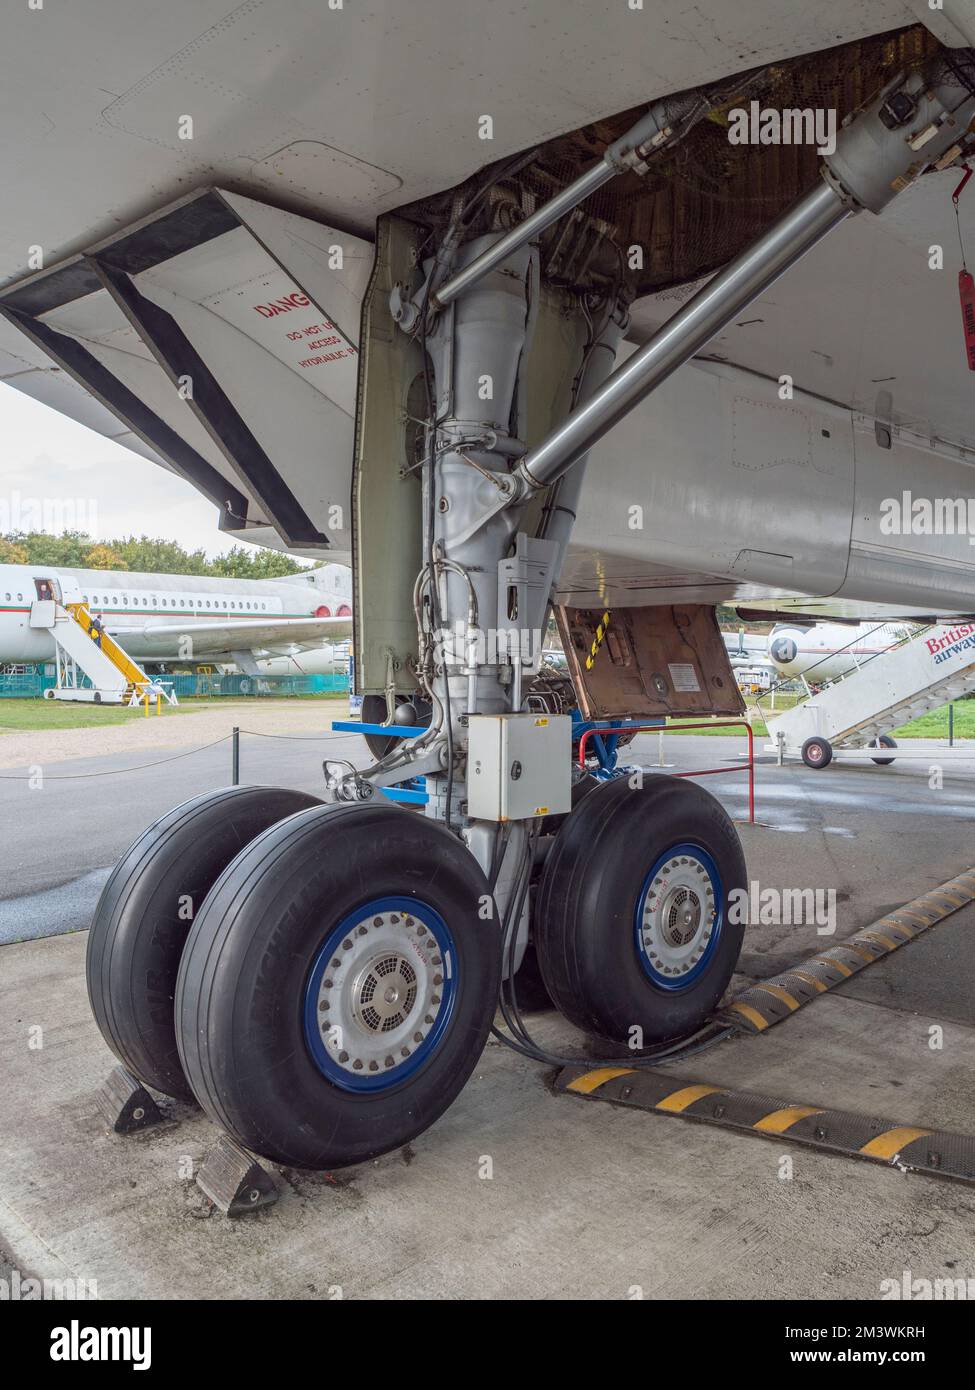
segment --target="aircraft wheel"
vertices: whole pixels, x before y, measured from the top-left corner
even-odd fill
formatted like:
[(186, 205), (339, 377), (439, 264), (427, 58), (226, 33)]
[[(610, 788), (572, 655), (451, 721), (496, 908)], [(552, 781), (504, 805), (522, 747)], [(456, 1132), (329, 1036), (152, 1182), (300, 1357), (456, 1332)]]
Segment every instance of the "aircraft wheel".
[(196, 919), (182, 960), (176, 994), (177, 1037), (186, 1074), (203, 1109), (246, 1148), (282, 1165), (330, 1170), (365, 1160), (409, 1142), (438, 1119), (463, 1087), (481, 1054), (494, 1013), (501, 974), (501, 942), (487, 880), (471, 853), (441, 825), (379, 803), (314, 807), (257, 837), (228, 867)]
[[(572, 782), (570, 789), (572, 811), (576, 809), (584, 798), (601, 785), (600, 781), (588, 772)], [(541, 819), (540, 835), (555, 835), (571, 812), (548, 815)]]
[[(881, 735), (871, 743), (870, 747), (879, 747), (892, 749), (896, 749), (897, 745), (894, 739), (888, 735)], [(895, 760), (894, 758), (873, 757), (872, 760), (877, 766), (890, 766)]]
[(86, 968), (89, 1000), (103, 1038), (125, 1067), (141, 1081), (168, 1096), (193, 1099), (179, 1060), (172, 1003), (180, 959), (191, 923), (216, 879), (244, 845), (269, 826), (296, 812), (320, 804), (317, 798), (301, 792), (278, 788), (237, 786), (203, 794), (175, 808), (151, 825), (123, 856), (106, 883), (97, 906), (88, 939)]
[(822, 769), (829, 765), (832, 760), (833, 754), (832, 746), (828, 740), (817, 736), (806, 739), (802, 746), (801, 757), (806, 766), (815, 769)]
[(545, 862), (533, 924), (541, 973), (552, 1000), (573, 1024), (598, 1036), (629, 1045), (636, 1029), (643, 1048), (685, 1035), (703, 1023), (723, 996), (741, 948), (745, 913), (728, 911), (730, 893), (747, 888), (744, 856), (734, 826), (719, 802), (699, 785), (677, 778), (654, 774), (634, 789), (625, 778), (615, 779), (590, 792), (564, 823)]
[[(396, 712), (391, 730), (397, 725), (404, 726), (428, 725), (432, 713), (430, 703), (416, 695), (412, 698), (396, 695)], [(385, 695), (365, 695), (362, 702), (361, 717), (363, 723), (383, 724), (388, 716)], [(378, 761), (391, 751), (402, 739), (392, 734), (388, 735), (363, 734), (370, 753)]]

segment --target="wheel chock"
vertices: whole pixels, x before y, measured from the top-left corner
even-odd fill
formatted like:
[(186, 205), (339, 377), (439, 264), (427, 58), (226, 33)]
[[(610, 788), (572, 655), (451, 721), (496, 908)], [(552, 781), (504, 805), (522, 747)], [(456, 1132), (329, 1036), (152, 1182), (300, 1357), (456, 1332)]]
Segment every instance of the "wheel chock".
[(96, 1108), (112, 1132), (123, 1134), (133, 1133), (162, 1122), (166, 1117), (148, 1090), (121, 1066), (115, 1066), (98, 1091), (96, 1099)]
[(975, 900), (975, 869), (957, 876), (818, 954), (805, 959), (781, 974), (754, 983), (717, 1012), (718, 1020), (748, 1034), (760, 1033), (791, 1016), (794, 1012), (904, 945)]
[(198, 1185), (204, 1193), (225, 1216), (236, 1217), (274, 1204), (280, 1196), (280, 1189), (273, 1177), (258, 1161), (227, 1134), (222, 1134), (197, 1174), (196, 1179)]
[(662, 1072), (622, 1067), (591, 1068), (574, 1064), (563, 1069), (554, 1082), (557, 1091), (591, 1100), (690, 1120), (773, 1139), (780, 1143), (795, 1144), (837, 1155), (873, 1161), (901, 1171), (951, 1179), (975, 1186), (975, 1137), (882, 1119), (862, 1112), (848, 1112), (813, 1104), (797, 1104), (792, 1097), (777, 1098), (720, 1085), (696, 1083)]

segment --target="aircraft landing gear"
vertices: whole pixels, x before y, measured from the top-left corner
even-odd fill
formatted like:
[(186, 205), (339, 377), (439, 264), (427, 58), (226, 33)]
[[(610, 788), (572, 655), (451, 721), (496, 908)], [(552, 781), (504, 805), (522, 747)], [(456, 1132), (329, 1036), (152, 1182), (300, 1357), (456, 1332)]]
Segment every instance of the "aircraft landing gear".
[(543, 979), (556, 1006), (578, 1027), (619, 1044), (648, 1047), (688, 1034), (704, 1022), (720, 1000), (735, 968), (744, 930), (744, 913), (728, 910), (731, 893), (747, 889), (746, 864), (734, 826), (718, 801), (696, 784), (663, 775), (651, 775), (637, 788), (623, 778), (600, 785), (568, 816), (545, 863), (534, 921), (536, 946)]
[(501, 972), (500, 934), (488, 881), (469, 850), (441, 825), (387, 804), (316, 806), (267, 831), (243, 850), (208, 897), (192, 928), (180, 965), (175, 1010), (180, 1057), (194, 1093), (209, 1115), (246, 1149), (281, 1164), (324, 1170), (354, 1164), (403, 1145), (430, 1126), (455, 1099), (477, 1062), (493, 1018)]

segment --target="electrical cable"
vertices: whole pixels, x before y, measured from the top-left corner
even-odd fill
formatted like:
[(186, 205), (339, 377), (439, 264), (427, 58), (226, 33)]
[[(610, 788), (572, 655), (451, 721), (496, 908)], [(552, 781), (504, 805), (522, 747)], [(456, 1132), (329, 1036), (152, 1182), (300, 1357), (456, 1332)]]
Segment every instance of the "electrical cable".
[(589, 1067), (614, 1066), (633, 1068), (649, 1067), (695, 1055), (730, 1037), (737, 1031), (733, 1026), (710, 1021), (687, 1037), (633, 1054), (603, 1058), (577, 1055), (563, 1055), (550, 1051), (532, 1037), (517, 1002), (514, 961), (518, 930), (540, 828), (535, 827), (526, 838), (527, 862), (523, 864), (524, 855), (519, 860), (517, 893), (512, 895), (502, 921), (502, 980), (498, 1002), (499, 1011), (512, 1036), (508, 1036), (492, 1023), (490, 1032), (500, 1043), (528, 1059), (553, 1067), (584, 1065)]
[[(419, 339), (427, 414), (427, 436), (424, 466), (427, 478), (428, 503), (427, 507), (428, 565), (430, 590), (430, 614), (434, 633), (444, 631), (438, 580), (438, 565), (435, 546), (436, 496), (436, 431), (439, 423), (433, 393), (427, 342), (429, 322), (429, 304), (435, 281), (445, 273), (457, 238), (479, 204), (497, 182), (513, 176), (534, 159), (537, 151), (531, 150), (523, 153), (497, 171), (493, 171), (478, 191), (458, 208), (449, 224), (439, 251), (424, 285), (419, 308)], [(450, 684), (445, 660), (443, 676), (444, 698), (444, 725), (447, 749), (446, 785), (444, 799), (444, 824), (451, 829), (451, 810), (455, 773)]]

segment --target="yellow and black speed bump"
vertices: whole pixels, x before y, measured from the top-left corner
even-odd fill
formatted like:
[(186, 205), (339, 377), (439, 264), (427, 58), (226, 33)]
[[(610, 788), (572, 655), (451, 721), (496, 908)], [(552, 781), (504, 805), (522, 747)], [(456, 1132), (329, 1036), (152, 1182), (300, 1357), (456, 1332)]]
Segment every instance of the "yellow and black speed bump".
[(975, 1184), (975, 1137), (899, 1124), (867, 1115), (787, 1102), (760, 1094), (737, 1091), (715, 1085), (692, 1083), (654, 1071), (617, 1067), (589, 1068), (574, 1066), (563, 1069), (556, 1080), (556, 1090), (664, 1115), (679, 1116), (726, 1128), (800, 1143), (819, 1150), (882, 1163), (888, 1166)]
[(975, 871), (969, 871), (942, 885), (819, 954), (805, 960), (781, 974), (751, 986), (720, 1011), (717, 1018), (744, 1032), (758, 1033), (787, 1018), (798, 1009), (878, 960), (911, 941), (934, 925), (975, 900)]

